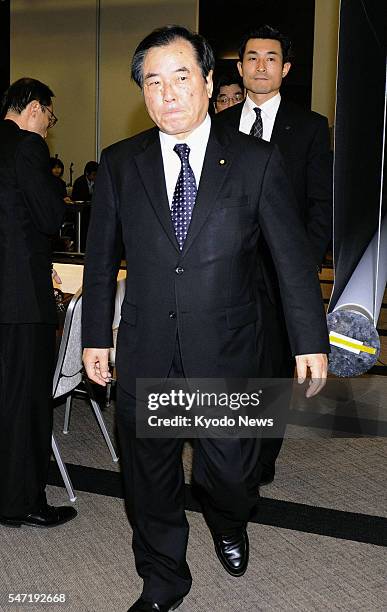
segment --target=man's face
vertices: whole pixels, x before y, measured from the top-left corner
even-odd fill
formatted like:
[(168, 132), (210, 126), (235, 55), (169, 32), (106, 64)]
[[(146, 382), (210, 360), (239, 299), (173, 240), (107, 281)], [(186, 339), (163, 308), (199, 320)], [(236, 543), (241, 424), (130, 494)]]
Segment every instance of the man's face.
[(96, 179), (97, 173), (97, 171), (92, 171), (86, 175), (89, 181), (94, 183)]
[(240, 74), (243, 79), (244, 85), (249, 93), (258, 95), (263, 99), (269, 99), (278, 93), (284, 76), (288, 74), (291, 65), (289, 62), (283, 63), (281, 44), (278, 40), (266, 39), (249, 39), (246, 46), (242, 62), (238, 61), (238, 69)]
[(215, 107), (217, 113), (223, 110), (241, 102), (244, 98), (244, 94), (239, 84), (235, 83), (236, 84), (225, 85), (221, 86), (215, 102)]
[(208, 109), (209, 99), (212, 93), (212, 72), (204, 79), (192, 45), (184, 39), (179, 38), (168, 45), (149, 49), (145, 56), (143, 68), (143, 90), (146, 107), (151, 118), (161, 131), (167, 134), (174, 135), (179, 139), (184, 139), (203, 122)]

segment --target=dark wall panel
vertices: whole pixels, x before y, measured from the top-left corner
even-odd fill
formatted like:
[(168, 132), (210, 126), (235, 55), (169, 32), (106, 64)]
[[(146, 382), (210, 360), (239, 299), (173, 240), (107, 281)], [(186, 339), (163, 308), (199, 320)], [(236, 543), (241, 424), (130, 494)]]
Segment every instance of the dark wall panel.
[(332, 309), (375, 232), (378, 224), (380, 198), (386, 76), (386, 53), (385, 4), (379, 0), (342, 0), (340, 18), (335, 141), (335, 198), (334, 221), (335, 290), (331, 302)]

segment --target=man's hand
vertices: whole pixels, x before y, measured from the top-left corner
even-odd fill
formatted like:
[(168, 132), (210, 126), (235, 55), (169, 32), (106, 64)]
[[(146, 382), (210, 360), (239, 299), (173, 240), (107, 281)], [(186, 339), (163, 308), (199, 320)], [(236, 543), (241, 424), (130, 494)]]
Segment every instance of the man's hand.
[(299, 384), (303, 384), (307, 376), (307, 368), (310, 367), (311, 379), (309, 383), (309, 386), (305, 394), (307, 398), (317, 395), (322, 389), (326, 383), (328, 363), (327, 356), (324, 354), (307, 354), (295, 356), (296, 362), (298, 381)]
[(83, 352), (83, 361), (88, 378), (92, 381), (102, 386), (106, 386), (107, 382), (109, 382), (111, 378), (111, 374), (108, 367), (109, 348), (85, 348)]

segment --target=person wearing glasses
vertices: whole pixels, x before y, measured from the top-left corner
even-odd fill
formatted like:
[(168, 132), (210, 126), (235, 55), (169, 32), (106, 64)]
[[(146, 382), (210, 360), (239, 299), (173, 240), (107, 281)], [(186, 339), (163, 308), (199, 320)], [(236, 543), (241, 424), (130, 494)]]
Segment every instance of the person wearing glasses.
[(64, 203), (56, 180), (50, 170), (49, 151), (45, 140), (48, 129), (58, 121), (53, 112), (52, 101), (53, 93), (48, 86), (35, 79), (22, 78), (11, 85), (5, 93), (2, 102), (0, 128), (0, 398), (0, 524), (12, 527), (27, 525), (37, 527), (52, 527), (70, 520), (76, 516), (75, 508), (65, 506), (57, 507), (48, 505), (45, 494), (51, 450), (52, 418), (52, 385), (55, 351), (56, 308), (51, 277), (51, 236), (59, 231), (64, 211)]
[(218, 79), (215, 86), (213, 96), (215, 113), (218, 113), (237, 104), (241, 103), (244, 99), (244, 89), (242, 81), (239, 77), (233, 74), (223, 74)]

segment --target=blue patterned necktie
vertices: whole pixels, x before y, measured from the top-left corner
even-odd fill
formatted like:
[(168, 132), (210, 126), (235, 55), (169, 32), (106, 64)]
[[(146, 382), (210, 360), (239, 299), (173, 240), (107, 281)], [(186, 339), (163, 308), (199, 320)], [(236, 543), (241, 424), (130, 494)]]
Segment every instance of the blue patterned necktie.
[(254, 110), (256, 114), (256, 118), (252, 126), (249, 134), (259, 139), (261, 139), (263, 135), (263, 124), (261, 114), (261, 110), (259, 107), (255, 107)]
[(174, 150), (179, 157), (181, 162), (181, 169), (177, 181), (173, 196), (171, 211), (172, 220), (176, 236), (181, 251), (184, 245), (191, 219), (197, 193), (197, 189), (195, 177), (192, 169), (189, 163), (190, 148), (186, 143), (174, 145)]

